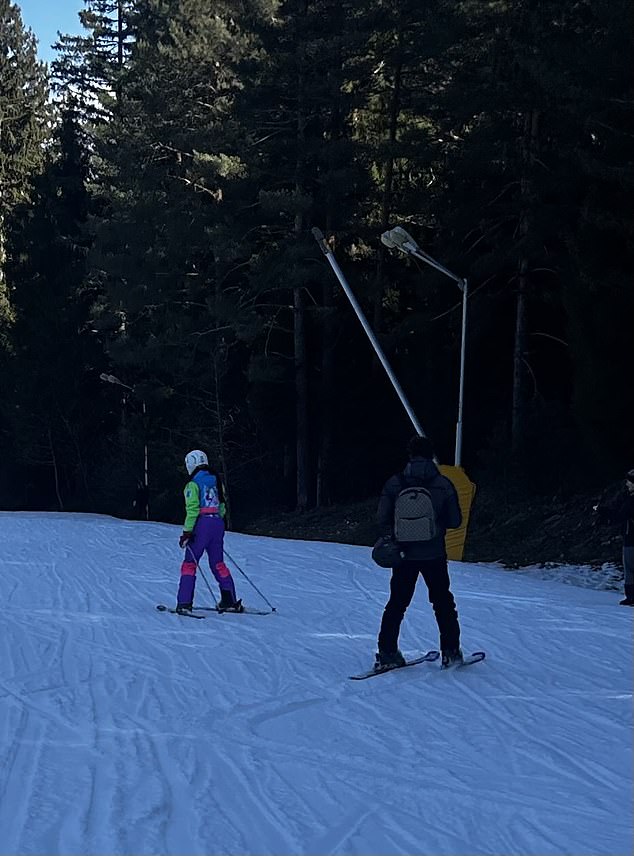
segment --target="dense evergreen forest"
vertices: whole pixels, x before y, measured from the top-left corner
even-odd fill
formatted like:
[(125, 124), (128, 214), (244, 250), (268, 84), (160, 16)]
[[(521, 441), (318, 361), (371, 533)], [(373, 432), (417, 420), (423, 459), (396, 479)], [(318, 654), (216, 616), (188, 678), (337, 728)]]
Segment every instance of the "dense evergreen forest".
[(202, 446), (224, 474), (235, 526), (282, 509), (308, 510), (367, 499), (401, 462), (411, 425), (310, 230), (322, 228), (441, 461), (453, 463), (460, 358), (461, 294), (449, 278), (381, 245), (381, 232), (400, 224), (433, 256), (469, 281), (463, 464), (478, 486), (520, 484), (526, 496), (560, 495), (601, 485), (633, 466), (634, 178), (634, 7), (629, 0), (107, 0), (84, 0), (82, 36), (61, 36), (51, 68), (38, 62), (34, 37), (23, 25), (18, 3), (0, 0), (0, 508), (87, 511), (130, 516), (147, 449), (150, 518), (173, 522), (181, 518), (184, 453)]

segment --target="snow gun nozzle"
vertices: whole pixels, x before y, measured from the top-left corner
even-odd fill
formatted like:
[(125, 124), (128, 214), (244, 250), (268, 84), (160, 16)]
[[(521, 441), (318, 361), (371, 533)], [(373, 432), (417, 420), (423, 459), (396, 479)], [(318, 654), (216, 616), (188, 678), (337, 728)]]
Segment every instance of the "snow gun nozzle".
[(326, 243), (325, 238), (322, 231), (317, 227), (312, 227), (311, 231), (315, 239), (319, 245), (323, 253), (327, 256), (329, 253), (329, 249)]

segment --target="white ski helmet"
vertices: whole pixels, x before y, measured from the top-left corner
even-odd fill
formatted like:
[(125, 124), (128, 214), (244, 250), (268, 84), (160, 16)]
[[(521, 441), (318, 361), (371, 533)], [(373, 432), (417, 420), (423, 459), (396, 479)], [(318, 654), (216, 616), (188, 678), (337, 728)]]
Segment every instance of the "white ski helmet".
[(206, 453), (200, 450), (193, 450), (188, 453), (185, 458), (185, 464), (188, 474), (191, 475), (197, 467), (204, 465), (208, 465), (208, 459)]

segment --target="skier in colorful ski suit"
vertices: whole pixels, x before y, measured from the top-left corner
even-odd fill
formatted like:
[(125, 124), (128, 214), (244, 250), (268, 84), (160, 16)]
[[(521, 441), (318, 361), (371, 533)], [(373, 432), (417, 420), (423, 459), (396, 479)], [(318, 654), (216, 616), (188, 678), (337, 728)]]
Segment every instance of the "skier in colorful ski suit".
[(219, 478), (210, 471), (207, 455), (202, 450), (193, 450), (186, 455), (185, 464), (190, 478), (184, 489), (186, 515), (179, 546), (185, 549), (185, 556), (181, 566), (176, 609), (180, 611), (190, 611), (193, 607), (196, 572), (201, 555), (206, 551), (211, 571), (219, 585), (221, 596), (219, 608), (243, 611), (242, 601), (237, 600), (233, 577), (224, 561), (223, 544), (225, 528), (224, 521), (225, 507), (222, 485)]

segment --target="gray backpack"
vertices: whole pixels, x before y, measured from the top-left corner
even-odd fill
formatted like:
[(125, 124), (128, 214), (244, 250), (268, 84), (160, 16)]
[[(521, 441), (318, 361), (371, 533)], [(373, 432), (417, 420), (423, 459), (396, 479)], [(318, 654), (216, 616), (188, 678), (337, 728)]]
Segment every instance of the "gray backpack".
[(422, 486), (406, 486), (406, 480), (401, 476), (403, 488), (396, 497), (394, 511), (394, 540), (399, 543), (423, 542), (430, 541), (438, 535), (438, 525), (436, 515), (429, 490)]

